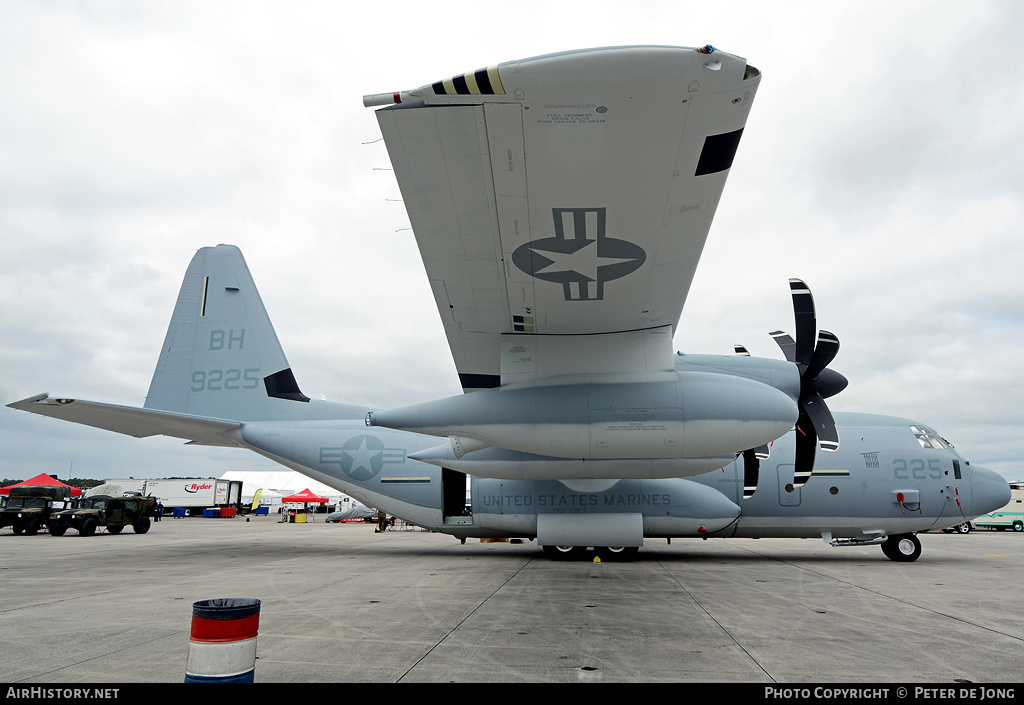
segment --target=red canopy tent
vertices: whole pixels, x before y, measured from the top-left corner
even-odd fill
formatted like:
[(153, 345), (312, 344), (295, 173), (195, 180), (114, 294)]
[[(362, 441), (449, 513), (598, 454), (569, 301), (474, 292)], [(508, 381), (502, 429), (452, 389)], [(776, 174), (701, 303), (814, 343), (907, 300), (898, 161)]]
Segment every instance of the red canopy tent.
[[(69, 486), (47, 474), (42, 474), (25, 481), (8, 486), (0, 488), (0, 495), (9, 496), (10, 488), (21, 485), (50, 485), (70, 487)], [(72, 496), (78, 496), (82, 495), (83, 491), (75, 487), (71, 487), (71, 492)]]
[(307, 488), (299, 493), (282, 498), (282, 503), (326, 503), (330, 501), (328, 498), (319, 496), (313, 493)]

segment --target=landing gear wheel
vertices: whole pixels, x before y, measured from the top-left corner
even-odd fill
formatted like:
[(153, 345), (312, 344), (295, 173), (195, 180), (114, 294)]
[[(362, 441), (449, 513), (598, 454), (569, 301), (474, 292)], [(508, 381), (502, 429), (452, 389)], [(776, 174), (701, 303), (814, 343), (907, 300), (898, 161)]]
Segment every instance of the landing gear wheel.
[(543, 546), (545, 553), (551, 558), (555, 560), (579, 560), (585, 556), (587, 548), (582, 546)]
[(619, 547), (597, 547), (596, 551), (601, 560), (610, 562), (617, 561), (621, 562), (634, 559), (638, 552), (639, 547), (633, 546)]
[(920, 541), (915, 534), (903, 534), (889, 537), (881, 546), (884, 554), (892, 560), (899, 562), (911, 562), (915, 561), (920, 557), (922, 550)]

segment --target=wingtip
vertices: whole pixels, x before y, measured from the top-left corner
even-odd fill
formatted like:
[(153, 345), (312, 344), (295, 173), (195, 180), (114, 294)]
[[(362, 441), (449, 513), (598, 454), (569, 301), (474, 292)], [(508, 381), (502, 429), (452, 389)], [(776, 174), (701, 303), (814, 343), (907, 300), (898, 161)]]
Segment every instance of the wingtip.
[(25, 405), (41, 401), (49, 398), (49, 393), (42, 393), (24, 399), (7, 404), (6, 406), (10, 408), (18, 408)]

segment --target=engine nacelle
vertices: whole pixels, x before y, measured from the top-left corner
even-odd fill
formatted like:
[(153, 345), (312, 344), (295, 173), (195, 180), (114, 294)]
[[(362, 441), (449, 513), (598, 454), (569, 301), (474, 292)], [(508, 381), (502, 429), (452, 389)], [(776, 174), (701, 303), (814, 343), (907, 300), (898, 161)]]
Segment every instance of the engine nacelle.
[(509, 480), (586, 479), (659, 479), (694, 476), (722, 468), (735, 460), (735, 454), (702, 458), (644, 458), (610, 459), (558, 458), (502, 448), (491, 447), (457, 456), (451, 444), (446, 444), (409, 454), (409, 458), (437, 466), (480, 477)]
[(553, 380), (543, 385), (501, 387), (366, 415), (366, 424), (450, 438), (456, 457), (490, 446), (557, 458), (595, 459), (658, 458), (703, 458), (725, 455), (764, 445), (788, 432), (796, 424), (798, 410), (792, 398), (771, 386), (740, 377), (700, 372), (666, 373), (660, 381), (558, 383)]

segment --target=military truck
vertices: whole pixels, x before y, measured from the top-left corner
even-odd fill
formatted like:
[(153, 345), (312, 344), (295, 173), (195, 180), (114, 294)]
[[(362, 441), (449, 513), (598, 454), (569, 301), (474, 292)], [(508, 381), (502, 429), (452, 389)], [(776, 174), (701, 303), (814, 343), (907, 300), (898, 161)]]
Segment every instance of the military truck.
[(66, 486), (38, 485), (17, 485), (12, 487), (6, 504), (0, 512), (0, 528), (11, 526), (15, 534), (36, 535), (44, 526), (48, 526), (54, 512), (59, 511), (71, 506), (70, 497), (70, 488)]
[(155, 506), (155, 498), (150, 496), (117, 496), (98, 494), (83, 498), (76, 508), (65, 510), (52, 515), (48, 523), (49, 533), (53, 536), (62, 536), (71, 528), (76, 529), (81, 536), (90, 536), (95, 534), (98, 528), (105, 527), (109, 534), (119, 534), (127, 526), (131, 526), (137, 534), (145, 534), (150, 528)]

